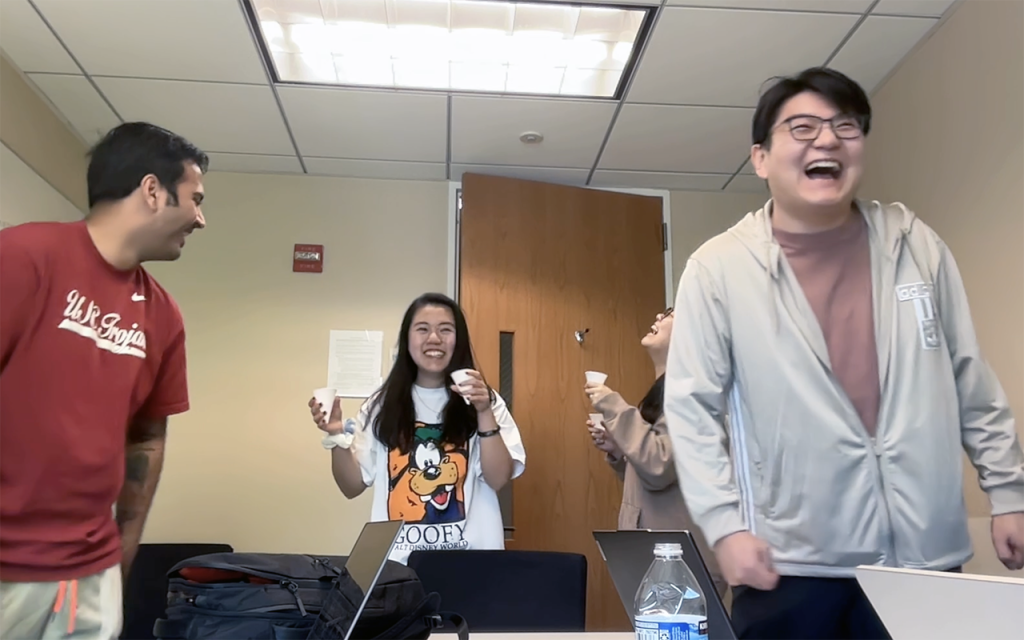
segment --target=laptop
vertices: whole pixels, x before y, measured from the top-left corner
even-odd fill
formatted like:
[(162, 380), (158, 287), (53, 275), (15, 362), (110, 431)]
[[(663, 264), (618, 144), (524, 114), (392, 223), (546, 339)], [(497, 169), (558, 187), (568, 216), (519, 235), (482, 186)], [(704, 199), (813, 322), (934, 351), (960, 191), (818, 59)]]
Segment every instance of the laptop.
[(893, 640), (916, 640), (920, 638), (960, 637), (990, 640), (1016, 640), (1022, 637), (1022, 612), (1024, 608), (1024, 579), (975, 575), (947, 572), (926, 571), (873, 566), (860, 566), (855, 569), (856, 579)]
[(603, 557), (631, 624), (633, 623), (636, 594), (645, 575), (654, 559), (654, 546), (658, 543), (676, 543), (681, 545), (684, 559), (704, 593), (707, 609), (709, 640), (736, 640), (736, 636), (724, 605), (716, 590), (708, 569), (697, 548), (691, 533), (687, 531), (668, 531), (627, 530), (623, 531), (594, 531), (593, 535)]
[[(319, 616), (307, 639), (335, 638), (349, 640), (379, 578), (405, 523), (402, 519), (393, 521), (371, 522), (365, 524), (345, 563), (345, 568), (360, 592), (334, 590), (324, 603)], [(354, 616), (348, 617), (349, 608), (344, 605), (343, 600), (359, 603)]]

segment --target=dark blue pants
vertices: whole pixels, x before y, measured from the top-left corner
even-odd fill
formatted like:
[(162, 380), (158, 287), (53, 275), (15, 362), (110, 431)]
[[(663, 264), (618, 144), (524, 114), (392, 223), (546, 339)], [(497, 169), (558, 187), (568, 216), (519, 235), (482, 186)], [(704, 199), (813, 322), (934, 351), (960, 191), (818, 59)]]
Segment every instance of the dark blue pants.
[(748, 587), (734, 587), (731, 619), (738, 638), (744, 640), (891, 640), (890, 636), (854, 578), (816, 578), (783, 576), (774, 590), (762, 591)]

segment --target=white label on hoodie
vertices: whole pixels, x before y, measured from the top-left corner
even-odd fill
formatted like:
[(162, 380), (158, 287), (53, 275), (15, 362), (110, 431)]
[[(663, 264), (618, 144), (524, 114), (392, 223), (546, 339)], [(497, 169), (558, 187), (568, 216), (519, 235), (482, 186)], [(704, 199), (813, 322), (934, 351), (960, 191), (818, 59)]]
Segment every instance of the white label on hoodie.
[(919, 334), (922, 348), (929, 350), (939, 349), (941, 345), (938, 331), (938, 327), (932, 293), (933, 285), (922, 282), (917, 282), (897, 286), (896, 295), (899, 302), (912, 302), (914, 306), (919, 328)]

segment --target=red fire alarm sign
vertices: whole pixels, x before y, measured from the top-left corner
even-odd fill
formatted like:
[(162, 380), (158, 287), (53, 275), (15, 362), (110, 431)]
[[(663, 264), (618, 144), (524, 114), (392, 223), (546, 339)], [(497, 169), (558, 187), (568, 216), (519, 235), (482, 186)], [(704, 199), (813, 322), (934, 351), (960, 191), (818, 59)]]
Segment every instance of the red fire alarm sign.
[(294, 245), (293, 260), (293, 272), (302, 272), (321, 273), (323, 270), (323, 245), (297, 244)]

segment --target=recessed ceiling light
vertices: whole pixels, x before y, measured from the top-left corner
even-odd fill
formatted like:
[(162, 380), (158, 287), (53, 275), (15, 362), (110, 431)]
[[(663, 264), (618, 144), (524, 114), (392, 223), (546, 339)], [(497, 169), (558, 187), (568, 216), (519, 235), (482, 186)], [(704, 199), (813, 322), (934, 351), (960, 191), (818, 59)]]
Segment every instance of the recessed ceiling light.
[(406, 89), (602, 98), (618, 98), (635, 63), (635, 55), (650, 28), (652, 8), (501, 0), (249, 0), (250, 16), (263, 40), (262, 47), (278, 82)]

